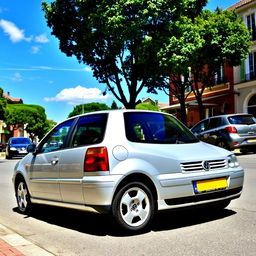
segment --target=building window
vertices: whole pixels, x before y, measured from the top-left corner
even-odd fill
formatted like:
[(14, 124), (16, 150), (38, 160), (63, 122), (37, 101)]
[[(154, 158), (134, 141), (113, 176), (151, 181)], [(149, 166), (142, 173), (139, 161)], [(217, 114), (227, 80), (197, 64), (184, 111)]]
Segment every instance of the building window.
[(252, 52), (254, 53), (250, 53), (249, 56), (249, 74), (247, 74), (247, 80), (251, 80), (255, 79), (256, 75), (255, 77), (256, 71), (256, 52)]
[(224, 79), (224, 67), (225, 66), (221, 65), (217, 72), (215, 74), (215, 85), (217, 85), (225, 82)]
[(256, 117), (256, 94), (254, 95), (250, 98), (250, 99), (248, 103), (248, 113), (254, 115), (252, 116)]
[(248, 16), (247, 17), (247, 26), (248, 28), (251, 32), (251, 40), (254, 41), (256, 40), (256, 35), (255, 20), (255, 15), (254, 13)]

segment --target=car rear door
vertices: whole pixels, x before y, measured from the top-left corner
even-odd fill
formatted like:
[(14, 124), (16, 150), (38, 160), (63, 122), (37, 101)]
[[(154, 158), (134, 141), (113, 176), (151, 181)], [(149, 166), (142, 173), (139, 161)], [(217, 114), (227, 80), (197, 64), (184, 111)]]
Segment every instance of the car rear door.
[(205, 133), (205, 140), (206, 142), (211, 144), (216, 145), (217, 141), (220, 137), (221, 133), (221, 129), (222, 123), (221, 124), (222, 119), (219, 117), (213, 117), (209, 119), (208, 128), (207, 133)]
[(97, 147), (102, 141), (104, 137), (106, 126), (107, 118), (107, 114), (102, 113), (100, 114), (95, 114), (87, 115), (80, 117), (76, 124), (72, 135), (69, 140), (69, 147), (62, 152), (60, 162), (60, 173), (59, 177), (61, 196), (63, 201), (68, 203), (84, 204), (83, 190), (82, 183), (84, 175), (84, 166), (85, 156), (87, 149), (93, 147)]

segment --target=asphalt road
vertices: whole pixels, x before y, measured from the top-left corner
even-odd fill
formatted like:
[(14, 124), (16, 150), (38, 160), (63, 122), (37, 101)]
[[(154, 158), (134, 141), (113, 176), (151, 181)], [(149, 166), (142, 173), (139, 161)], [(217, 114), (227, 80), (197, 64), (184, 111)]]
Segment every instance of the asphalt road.
[(21, 235), (28, 240), (56, 255), (65, 255), (69, 256), (76, 255), (102, 255), (148, 255), (201, 255), (239, 255), (256, 256), (256, 154), (238, 156), (239, 161), (245, 170), (245, 180), (244, 189), (241, 197), (230, 204), (228, 208), (218, 213), (212, 213), (201, 210), (174, 212), (162, 212), (157, 215), (150, 231), (138, 235), (130, 236), (121, 232), (112, 226), (107, 216), (88, 213), (66, 209), (50, 207), (38, 207), (32, 216), (26, 216), (18, 213), (11, 180), (13, 168), (18, 160), (0, 160), (0, 223)]

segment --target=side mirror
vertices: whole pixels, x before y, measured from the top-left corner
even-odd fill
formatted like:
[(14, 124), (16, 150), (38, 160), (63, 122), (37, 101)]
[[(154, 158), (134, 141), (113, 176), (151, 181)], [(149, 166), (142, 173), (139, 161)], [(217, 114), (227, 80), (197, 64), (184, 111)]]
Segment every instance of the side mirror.
[(27, 152), (30, 153), (36, 153), (36, 145), (35, 144), (31, 144), (27, 146)]

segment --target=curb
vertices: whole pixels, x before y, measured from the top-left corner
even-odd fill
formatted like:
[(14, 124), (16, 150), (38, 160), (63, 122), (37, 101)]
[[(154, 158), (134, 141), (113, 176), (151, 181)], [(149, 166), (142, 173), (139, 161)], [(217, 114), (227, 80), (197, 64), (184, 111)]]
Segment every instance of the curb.
[(0, 225), (0, 255), (17, 256), (54, 256), (54, 254), (48, 252), (40, 247), (25, 239), (20, 235), (9, 229), (1, 224)]

